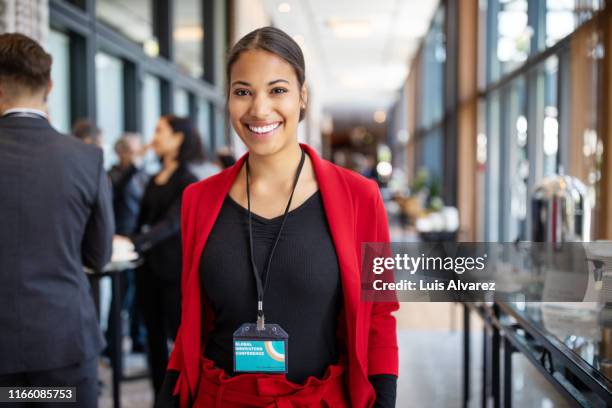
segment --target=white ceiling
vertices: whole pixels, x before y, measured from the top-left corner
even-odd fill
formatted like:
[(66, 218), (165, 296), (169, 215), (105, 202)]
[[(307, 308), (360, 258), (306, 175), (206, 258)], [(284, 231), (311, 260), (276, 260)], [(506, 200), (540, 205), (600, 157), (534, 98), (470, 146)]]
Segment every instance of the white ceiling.
[[(301, 43), (307, 63), (307, 79), (325, 111), (335, 116), (351, 112), (367, 113), (389, 108), (394, 102), (407, 75), (411, 60), (428, 28), (439, 0), (264, 0), (265, 7), (275, 26), (289, 33)], [(337, 23), (344, 31), (349, 30), (349, 38), (343, 38), (332, 26)], [(282, 3), (289, 3), (291, 10), (286, 13), (281, 13), (278, 6)]]

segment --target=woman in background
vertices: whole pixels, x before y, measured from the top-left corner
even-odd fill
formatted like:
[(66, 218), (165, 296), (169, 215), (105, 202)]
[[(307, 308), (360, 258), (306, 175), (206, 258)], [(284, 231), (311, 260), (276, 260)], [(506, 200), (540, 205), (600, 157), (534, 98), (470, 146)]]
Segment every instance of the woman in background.
[(136, 235), (130, 236), (136, 250), (142, 254), (143, 264), (137, 269), (136, 278), (137, 301), (140, 307), (147, 332), (148, 360), (154, 388), (156, 395), (163, 381), (168, 360), (168, 339), (175, 339), (180, 320), (181, 245), (180, 224), (181, 197), (185, 188), (198, 179), (187, 169), (190, 163), (201, 160), (203, 155), (200, 136), (193, 126), (189, 119), (168, 115), (160, 118), (156, 127), (152, 146), (162, 165), (161, 170), (149, 181), (142, 199)]

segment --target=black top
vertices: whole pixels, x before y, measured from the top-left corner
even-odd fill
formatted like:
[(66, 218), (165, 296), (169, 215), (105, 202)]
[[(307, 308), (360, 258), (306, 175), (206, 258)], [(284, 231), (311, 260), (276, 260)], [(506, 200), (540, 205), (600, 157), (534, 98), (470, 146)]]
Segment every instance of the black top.
[(157, 185), (153, 176), (149, 182), (145, 190), (141, 205), (137, 229), (138, 233), (132, 237), (135, 246), (138, 251), (144, 253), (144, 267), (155, 277), (173, 283), (179, 283), (181, 270), (181, 248), (180, 225), (181, 203), (183, 190), (190, 184), (197, 180), (185, 166), (179, 166), (164, 185)]
[[(329, 365), (337, 362), (339, 354), (336, 337), (337, 321), (342, 302), (342, 290), (337, 257), (326, 219), (320, 195), (318, 191), (298, 207), (289, 213), (271, 264), (269, 283), (265, 292), (264, 307), (266, 322), (279, 324), (289, 334), (287, 379), (296, 383), (303, 383), (309, 376), (322, 377)], [(244, 323), (254, 323), (256, 319), (257, 295), (255, 281), (250, 263), (248, 233), (248, 211), (228, 196), (225, 200), (203, 251), (200, 264), (202, 288), (215, 313), (215, 322), (206, 344), (205, 355), (229, 374), (233, 374), (232, 334)], [(268, 219), (253, 214), (252, 221), (253, 229), (254, 255), (258, 270), (262, 273), (282, 221), (282, 216)]]
[(0, 375), (18, 372), (47, 370), (71, 365), (97, 355), (104, 346), (87, 278), (83, 269), (84, 265), (99, 271), (110, 258), (114, 226), (109, 182), (103, 167), (102, 150), (65, 135), (59, 134), (45, 118), (10, 116), (0, 118), (0, 212), (1, 216), (0, 243)]

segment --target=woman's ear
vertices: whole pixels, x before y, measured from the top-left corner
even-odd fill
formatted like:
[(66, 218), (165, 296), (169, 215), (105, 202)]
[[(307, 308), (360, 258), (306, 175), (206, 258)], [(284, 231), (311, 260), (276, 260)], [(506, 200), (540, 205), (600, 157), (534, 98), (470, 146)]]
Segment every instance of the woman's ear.
[(302, 88), (300, 94), (300, 100), (301, 106), (300, 104), (301, 109), (306, 109), (308, 101), (308, 91), (306, 83), (305, 82), (302, 86)]

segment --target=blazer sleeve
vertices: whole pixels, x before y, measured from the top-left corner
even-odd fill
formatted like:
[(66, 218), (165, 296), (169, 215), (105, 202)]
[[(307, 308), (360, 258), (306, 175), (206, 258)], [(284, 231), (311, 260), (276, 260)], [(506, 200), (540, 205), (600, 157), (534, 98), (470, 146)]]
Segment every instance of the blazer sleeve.
[(115, 227), (112, 205), (110, 185), (110, 180), (104, 170), (103, 165), (102, 150), (98, 152), (97, 167), (98, 165), (97, 189), (90, 215), (86, 225), (81, 248), (83, 264), (87, 267), (91, 268), (95, 271), (101, 271), (110, 259), (112, 254), (112, 239)]
[[(391, 313), (399, 309), (399, 304), (396, 300), (389, 302), (372, 302), (372, 309), (369, 333), (368, 352), (368, 375), (389, 374), (398, 376), (398, 350), (395, 318)], [(389, 230), (386, 212), (382, 198), (377, 188), (377, 195), (375, 208), (376, 242), (390, 243)]]

